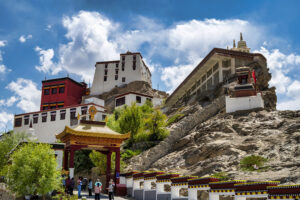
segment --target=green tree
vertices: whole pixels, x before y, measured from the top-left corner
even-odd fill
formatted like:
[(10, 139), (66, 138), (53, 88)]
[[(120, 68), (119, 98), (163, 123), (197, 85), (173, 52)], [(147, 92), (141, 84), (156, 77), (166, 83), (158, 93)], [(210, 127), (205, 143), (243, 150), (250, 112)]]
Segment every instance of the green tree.
[[(106, 174), (107, 161), (107, 157), (106, 155), (94, 150), (89, 154), (89, 156), (94, 165), (98, 167), (99, 169), (99, 173), (103, 175), (104, 174)], [(115, 168), (115, 163), (116, 155), (114, 151), (111, 156), (111, 172), (114, 172)], [(122, 159), (122, 153), (121, 155), (120, 166), (120, 170), (123, 170), (125, 166), (125, 164), (123, 160)]]
[(26, 139), (26, 137), (25, 133), (18, 133), (10, 132), (10, 133), (2, 135), (0, 142), (0, 176), (6, 176), (7, 171), (8, 157), (9, 159), (8, 155), (12, 150), (14, 148), (22, 141), (25, 139)]
[(149, 139), (152, 141), (159, 141), (164, 139), (169, 133), (167, 129), (166, 128), (167, 124), (166, 121), (167, 117), (158, 109), (155, 109), (148, 117), (145, 121), (145, 124), (144, 129), (149, 132)]
[(89, 156), (89, 154), (93, 151), (89, 150), (79, 150), (81, 151), (76, 151), (75, 154), (74, 162), (75, 164), (75, 174), (79, 172), (85, 172), (89, 173), (94, 166), (94, 165)]
[(118, 119), (118, 121), (121, 133), (126, 133), (130, 132), (130, 138), (128, 142), (129, 146), (130, 146), (133, 144), (134, 140), (134, 136), (141, 130), (143, 123), (143, 114), (140, 107), (134, 103), (130, 106), (125, 106), (121, 114)]
[(43, 196), (52, 191), (59, 188), (61, 184), (60, 172), (57, 168), (57, 164), (54, 151), (49, 144), (39, 144), (29, 142), (31, 143), (25, 144), (16, 150), (14, 152), (11, 156), (11, 164), (8, 168), (8, 185), (11, 190), (18, 196), (30, 195), (43, 195)]

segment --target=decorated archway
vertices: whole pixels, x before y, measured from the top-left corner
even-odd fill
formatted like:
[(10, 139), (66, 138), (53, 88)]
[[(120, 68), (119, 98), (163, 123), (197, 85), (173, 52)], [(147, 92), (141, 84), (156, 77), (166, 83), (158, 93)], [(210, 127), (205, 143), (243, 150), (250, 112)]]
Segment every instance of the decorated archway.
[(64, 156), (64, 161), (63, 165), (65, 170), (68, 170), (71, 178), (74, 176), (74, 159), (75, 151), (83, 149), (95, 150), (100, 152), (106, 155), (107, 159), (106, 178), (106, 187), (108, 187), (109, 180), (111, 179), (111, 158), (112, 152), (116, 152), (116, 157), (114, 177), (115, 183), (119, 185), (120, 163), (120, 146), (122, 142), (130, 137), (130, 134), (121, 134), (114, 131), (107, 127), (105, 122), (89, 121), (81, 120), (79, 124), (73, 128), (66, 126), (63, 132), (60, 133), (55, 137), (65, 143)]

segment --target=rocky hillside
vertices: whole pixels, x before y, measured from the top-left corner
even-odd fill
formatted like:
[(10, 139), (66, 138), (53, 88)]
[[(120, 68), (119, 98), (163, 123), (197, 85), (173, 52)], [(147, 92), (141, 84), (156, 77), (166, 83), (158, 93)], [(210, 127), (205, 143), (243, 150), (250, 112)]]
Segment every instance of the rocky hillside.
[[(192, 175), (203, 176), (212, 174), (218, 172), (227, 172), (230, 178), (252, 180), (279, 180), (283, 183), (300, 183), (300, 111), (268, 111), (264, 110), (240, 113), (229, 114), (225, 114), (224, 111), (218, 112), (218, 110), (224, 106), (222, 99), (218, 99), (203, 109), (200, 105), (195, 105), (184, 109), (180, 112), (185, 112), (185, 117), (170, 127), (171, 135), (156, 146), (131, 159), (128, 169), (143, 170), (162, 170), (172, 172), (179, 172), (185, 175)], [(267, 165), (268, 169), (264, 172), (246, 172), (239, 169), (239, 161), (244, 157), (253, 154), (260, 155), (268, 159)]]

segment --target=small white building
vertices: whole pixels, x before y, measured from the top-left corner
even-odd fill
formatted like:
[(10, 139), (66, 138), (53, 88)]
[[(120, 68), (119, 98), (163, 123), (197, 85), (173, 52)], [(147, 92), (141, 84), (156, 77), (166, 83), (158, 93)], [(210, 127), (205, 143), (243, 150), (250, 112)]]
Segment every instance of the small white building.
[[(92, 103), (84, 104), (77, 105), (46, 111), (41, 111), (16, 115), (15, 114), (14, 121), (14, 132), (24, 132), (30, 134), (30, 129), (34, 129), (35, 135), (39, 142), (48, 143), (55, 143), (56, 139), (55, 135), (63, 131), (66, 126), (73, 127), (78, 124), (78, 114), (80, 115), (81, 120), (88, 120), (89, 118), (88, 111), (91, 106), (93, 106), (96, 108), (97, 112), (94, 119), (96, 121), (101, 121), (105, 119), (106, 115), (106, 110), (103, 105), (99, 105)], [(32, 127), (29, 127), (31, 123)]]
[(147, 100), (151, 101), (154, 107), (161, 105), (163, 100), (159, 98), (154, 98), (153, 96), (147, 95), (141, 93), (133, 92), (129, 92), (116, 96), (115, 99), (115, 108), (125, 105), (131, 106), (134, 102), (139, 106), (143, 105)]
[(143, 81), (147, 82), (152, 86), (151, 79), (151, 73), (149, 69), (143, 61), (142, 56), (139, 52), (132, 53), (128, 52), (120, 55), (120, 60), (111, 61), (97, 62), (95, 66), (96, 68), (92, 85), (90, 95), (99, 95), (105, 92), (109, 91), (115, 87), (119, 87), (125, 84), (135, 81)]

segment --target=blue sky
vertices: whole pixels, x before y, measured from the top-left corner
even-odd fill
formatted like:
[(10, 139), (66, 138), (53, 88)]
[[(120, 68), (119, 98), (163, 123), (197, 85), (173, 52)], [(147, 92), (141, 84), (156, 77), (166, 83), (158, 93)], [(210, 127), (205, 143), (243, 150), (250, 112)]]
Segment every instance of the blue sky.
[(39, 110), (41, 81), (46, 77), (47, 79), (66, 76), (67, 75), (79, 81), (83, 80), (92, 82), (95, 62), (114, 59), (119, 59), (119, 54), (128, 51), (140, 51), (152, 72), (153, 87), (172, 92), (177, 86), (213, 47), (227, 48), (232, 46), (232, 39), (239, 39), (239, 33), (243, 32), (245, 40), (252, 51), (262, 53), (266, 56), (272, 77), (270, 84), (277, 87), (278, 103), (278, 109), (300, 109), (300, 72), (298, 68), (300, 64), (300, 54), (299, 1), (254, 0), (248, 1), (229, 0), (193, 1), (172, 0), (167, 1), (161, 0), (144, 1), (132, 0), (113, 1), (91, 0), (30, 1), (0, 0), (0, 132), (12, 126), (13, 114)]

